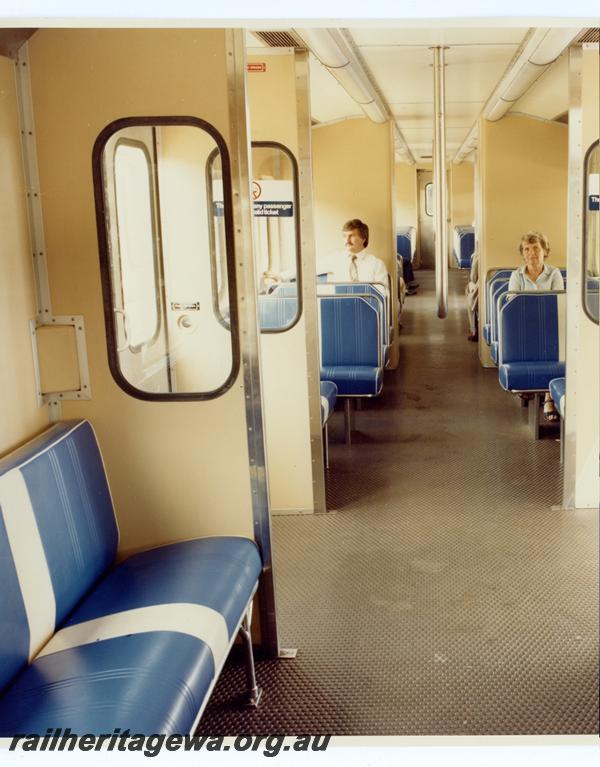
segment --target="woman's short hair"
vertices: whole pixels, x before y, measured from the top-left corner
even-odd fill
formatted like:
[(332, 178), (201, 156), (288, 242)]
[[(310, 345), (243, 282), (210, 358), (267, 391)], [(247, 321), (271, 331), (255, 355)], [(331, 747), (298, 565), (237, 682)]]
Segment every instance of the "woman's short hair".
[(544, 234), (536, 231), (530, 231), (523, 235), (522, 235), (519, 247), (520, 254), (523, 255), (523, 244), (533, 244), (537, 242), (543, 248), (546, 258), (550, 253), (550, 247), (548, 239)]
[(358, 230), (361, 237), (364, 241), (365, 248), (368, 244), (369, 238), (369, 229), (368, 225), (363, 222), (359, 219), (351, 219), (344, 224), (342, 228), (342, 232), (353, 230)]

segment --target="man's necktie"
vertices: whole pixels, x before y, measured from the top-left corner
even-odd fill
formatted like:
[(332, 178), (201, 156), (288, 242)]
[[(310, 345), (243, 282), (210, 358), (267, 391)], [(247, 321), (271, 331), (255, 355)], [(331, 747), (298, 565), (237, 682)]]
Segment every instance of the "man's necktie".
[(352, 254), (350, 262), (350, 280), (353, 282), (358, 282), (359, 280), (358, 275), (357, 256)]

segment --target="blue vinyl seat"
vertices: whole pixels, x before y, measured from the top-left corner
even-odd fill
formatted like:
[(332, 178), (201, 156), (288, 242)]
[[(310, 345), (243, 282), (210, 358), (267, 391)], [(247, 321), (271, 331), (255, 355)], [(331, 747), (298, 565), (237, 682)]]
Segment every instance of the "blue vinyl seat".
[(470, 269), (475, 246), (474, 228), (470, 226), (457, 226), (454, 228), (453, 249), (454, 256), (458, 267), (464, 269)]
[(500, 310), (499, 363), (499, 380), (502, 388), (515, 392), (533, 392), (548, 391), (549, 383), (552, 378), (564, 376), (565, 366), (565, 320), (566, 296), (564, 292), (524, 292), (513, 294)]
[(328, 421), (333, 412), (337, 398), (337, 385), (331, 381), (322, 380), (320, 383), (321, 409), (321, 423), (323, 431), (323, 439), (324, 459), (325, 467), (329, 469), (328, 425)]
[(504, 303), (504, 298), (508, 290), (508, 279), (501, 278), (496, 281), (493, 286), (491, 292), (490, 320), (489, 327), (489, 339), (490, 353), (493, 361), (497, 366), (499, 357), (498, 352), (499, 324), (498, 320), (500, 310)]
[(564, 418), (565, 414), (565, 401), (566, 381), (565, 377), (553, 378), (549, 383), (549, 392), (561, 417)]
[(415, 254), (416, 234), (414, 227), (407, 227), (396, 231), (396, 251), (402, 258), (404, 260), (412, 262)]
[(488, 347), (491, 343), (491, 314), (493, 306), (492, 299), (492, 292), (498, 280), (502, 280), (507, 282), (513, 270), (506, 268), (491, 270), (487, 273), (485, 285), (485, 302), (483, 328), (483, 336)]
[(258, 302), (259, 326), (261, 330), (271, 331), (284, 329), (290, 327), (293, 323), (297, 315), (298, 301), (295, 289), (295, 284), (292, 284), (294, 291), (290, 287), (290, 292), (285, 291), (263, 295), (259, 295)]
[(370, 295), (339, 294), (318, 297), (321, 335), (321, 362), (320, 379), (336, 383), (339, 397), (344, 397), (345, 429), (346, 444), (351, 444), (352, 423), (351, 406), (352, 399), (379, 396), (383, 385), (383, 356), (380, 314)]
[(369, 283), (349, 283), (339, 284), (335, 284), (335, 294), (339, 295), (348, 294), (361, 295), (375, 310), (378, 314), (380, 323), (380, 336), (382, 344), (382, 354), (384, 367), (389, 366), (390, 356), (390, 342), (391, 331), (390, 324), (389, 299), (383, 286)]
[(341, 295), (319, 296), (321, 334), (321, 380), (334, 381), (338, 390), (338, 396), (351, 397), (368, 397), (377, 396), (381, 391), (383, 380), (383, 367), (381, 337), (381, 324), (379, 312), (364, 296)]
[(41, 733), (60, 727), (79, 734), (111, 733), (117, 728), (139, 734), (177, 734), (193, 732), (243, 620), (247, 617), (263, 565), (255, 543), (247, 538), (228, 536), (196, 539), (162, 546), (137, 554), (116, 564), (118, 529), (101, 455), (91, 425), (86, 421), (60, 423), (0, 462), (0, 575), (3, 585), (0, 594), (3, 629), (0, 635), (0, 736), (9, 737), (19, 733)]
[(337, 385), (331, 381), (321, 381), (320, 384), (321, 408), (321, 422), (323, 427), (326, 425), (334, 409), (337, 397)]

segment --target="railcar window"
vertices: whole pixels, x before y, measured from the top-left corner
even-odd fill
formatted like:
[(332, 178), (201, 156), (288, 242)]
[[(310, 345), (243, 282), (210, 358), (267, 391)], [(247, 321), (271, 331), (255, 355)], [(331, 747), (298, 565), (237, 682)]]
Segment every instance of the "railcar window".
[(586, 155), (584, 166), (585, 177), (584, 192), (584, 255), (583, 294), (585, 311), (593, 322), (599, 323), (600, 263), (600, 240), (599, 236), (600, 216), (600, 154), (599, 143), (597, 140), (589, 149)]
[(261, 332), (266, 333), (279, 332), (291, 328), (299, 319), (301, 312), (301, 294), (300, 241), (298, 207), (298, 177), (296, 160), (287, 148), (275, 142), (252, 142), (252, 185), (254, 238), (258, 277), (258, 307)]
[(122, 307), (128, 307), (124, 318), (123, 333), (130, 351), (137, 353), (150, 343), (159, 330), (159, 313), (158, 309), (156, 231), (153, 213), (151, 181), (151, 159), (144, 144), (122, 140), (116, 144), (114, 159), (114, 169), (118, 246), (120, 258), (121, 300)]
[[(239, 350), (234, 295), (234, 267), (229, 164), (226, 146), (218, 133), (208, 124), (195, 118), (133, 118), (114, 122), (99, 135), (94, 148), (94, 178), (110, 367), (116, 381), (130, 394), (142, 399), (203, 399), (215, 397), (231, 386), (239, 368)], [(213, 215), (214, 191), (204, 171), (211, 155), (219, 169), (218, 186), (219, 216)], [(217, 242), (220, 254), (219, 270), (216, 274), (211, 256)], [(218, 295), (219, 314), (215, 313), (213, 296)]]
[[(298, 209), (298, 176), (296, 159), (286, 147), (276, 142), (252, 142), (252, 177), (253, 230), (257, 280), (257, 307), (261, 333), (275, 333), (290, 329), (299, 319), (301, 312), (301, 296), (300, 239)], [(224, 246), (221, 168), (219, 155), (215, 153), (209, 160), (207, 167), (207, 184), (210, 191), (209, 210), (213, 218), (213, 225), (210, 229), (211, 243), (213, 283), (216, 287), (213, 299), (214, 312), (223, 326), (228, 327), (227, 296), (223, 290)]]

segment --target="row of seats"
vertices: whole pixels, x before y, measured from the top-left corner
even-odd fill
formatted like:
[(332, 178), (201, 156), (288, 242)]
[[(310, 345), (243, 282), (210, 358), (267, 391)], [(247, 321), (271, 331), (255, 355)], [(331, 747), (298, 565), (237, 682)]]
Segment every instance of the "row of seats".
[(453, 240), (453, 254), (458, 267), (465, 269), (470, 269), (475, 248), (475, 240), (474, 227), (460, 225), (454, 227)]
[[(389, 286), (366, 283), (333, 283), (317, 282), (317, 289), (320, 335), (321, 419), (324, 432), (325, 462), (328, 467), (327, 422), (338, 396), (345, 399), (346, 441), (351, 441), (350, 404), (352, 399), (378, 396), (382, 389), (384, 368), (389, 365), (393, 328)], [(259, 296), (258, 308), (261, 330), (276, 330), (290, 325), (296, 315), (297, 303), (297, 283), (280, 283), (268, 294)]]
[(534, 398), (529, 410), (531, 428), (535, 438), (539, 437), (539, 409), (542, 395), (549, 390), (550, 381), (565, 375), (566, 291), (508, 292), (508, 282), (512, 269), (501, 269), (488, 273), (485, 286), (486, 302), (483, 335), (490, 348), (491, 355), (498, 368), (499, 383), (504, 390), (521, 394), (531, 394)]
[(239, 629), (246, 647), (251, 703), (258, 703), (249, 629), (251, 606), (263, 565), (254, 540), (227, 536), (195, 539), (153, 548), (116, 563), (118, 529), (104, 466), (93, 429), (88, 421), (57, 423), (40, 436), (0, 461), (0, 612), (4, 624), (0, 636), (0, 737), (29, 733), (44, 735), (48, 729), (67, 728), (78, 734), (104, 734), (119, 730), (148, 735), (193, 733)]
[[(509, 280), (513, 270), (509, 269), (501, 269), (488, 273), (488, 278), (486, 282), (486, 296), (485, 315), (483, 329), (483, 336), (485, 341), (490, 348), (490, 354), (494, 363), (498, 366), (499, 360), (499, 318), (501, 309), (513, 294), (508, 292)], [(561, 273), (566, 287), (566, 270), (561, 269)]]
[[(415, 227), (411, 226), (398, 229), (396, 233), (396, 251), (399, 256), (406, 261), (413, 262), (416, 254), (416, 231)], [(400, 273), (402, 273), (402, 269), (400, 269)]]

